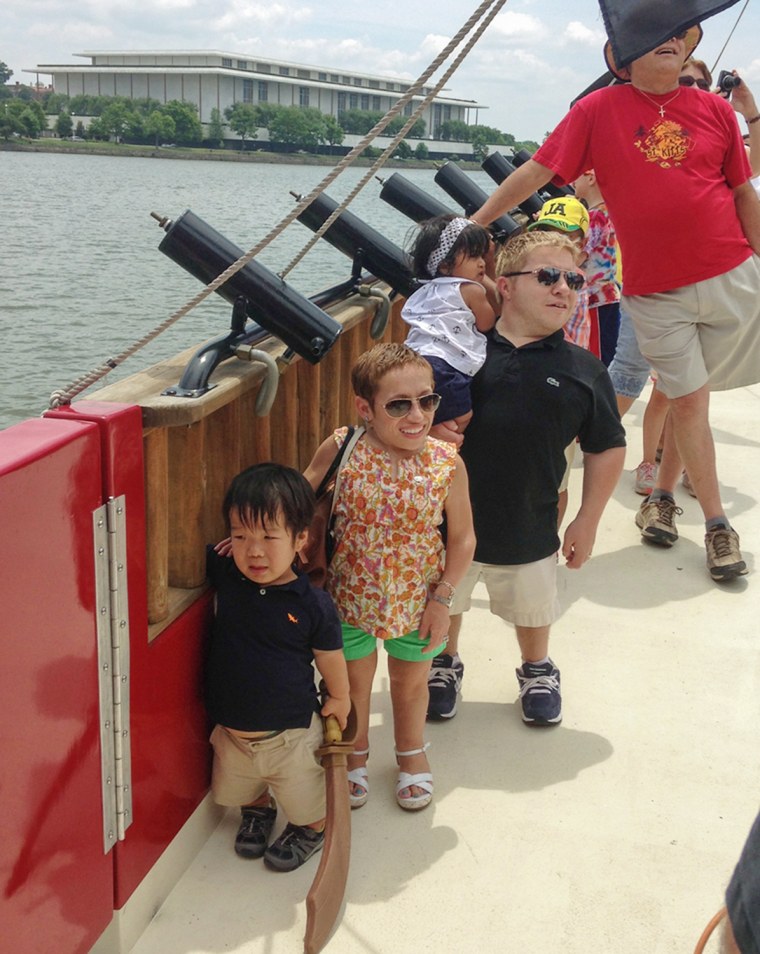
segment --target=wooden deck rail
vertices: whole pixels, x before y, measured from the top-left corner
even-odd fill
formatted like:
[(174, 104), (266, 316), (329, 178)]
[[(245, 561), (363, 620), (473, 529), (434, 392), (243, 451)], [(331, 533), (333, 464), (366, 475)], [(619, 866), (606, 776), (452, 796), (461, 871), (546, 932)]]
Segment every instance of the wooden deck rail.
[[(205, 590), (205, 545), (225, 536), (220, 506), (229, 481), (242, 469), (258, 461), (273, 460), (303, 469), (324, 437), (340, 424), (356, 422), (349, 373), (357, 357), (375, 343), (368, 332), (378, 301), (355, 296), (327, 310), (344, 328), (337, 342), (317, 366), (298, 358), (282, 368), (276, 398), (269, 417), (256, 417), (255, 402), (264, 374), (262, 366), (235, 360), (223, 363), (213, 374), (211, 391), (199, 398), (189, 399), (161, 396), (163, 389), (176, 385), (195, 348), (87, 396), (93, 400), (140, 404), (143, 413), (147, 551), (149, 639), (153, 639)], [(407, 331), (400, 317), (401, 300), (395, 303), (382, 341), (403, 341)], [(258, 346), (278, 359), (285, 349), (280, 341), (270, 337)]]

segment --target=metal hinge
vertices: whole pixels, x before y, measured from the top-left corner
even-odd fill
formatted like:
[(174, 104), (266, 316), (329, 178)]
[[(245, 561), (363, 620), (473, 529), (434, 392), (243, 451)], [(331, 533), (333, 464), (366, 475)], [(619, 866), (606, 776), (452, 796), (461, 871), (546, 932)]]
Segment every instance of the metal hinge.
[(95, 566), (100, 713), (101, 763), (104, 851), (108, 852), (118, 840), (123, 840), (132, 818), (130, 722), (129, 715), (129, 630), (126, 553), (126, 519), (125, 496), (111, 499), (93, 512), (93, 531)]

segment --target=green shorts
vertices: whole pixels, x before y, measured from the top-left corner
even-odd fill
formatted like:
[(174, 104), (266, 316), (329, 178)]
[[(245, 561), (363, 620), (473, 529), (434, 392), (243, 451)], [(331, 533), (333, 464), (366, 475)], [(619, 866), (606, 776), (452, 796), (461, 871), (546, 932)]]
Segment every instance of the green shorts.
[[(445, 648), (447, 637), (443, 641), (442, 645), (431, 652), (426, 652), (430, 639), (420, 640), (417, 629), (400, 637), (382, 640), (385, 650), (389, 655), (401, 660), (414, 662), (425, 661), (431, 659)], [(343, 649), (346, 660), (351, 661), (362, 659), (372, 654), (376, 649), (377, 639), (359, 628), (346, 623), (342, 623)]]

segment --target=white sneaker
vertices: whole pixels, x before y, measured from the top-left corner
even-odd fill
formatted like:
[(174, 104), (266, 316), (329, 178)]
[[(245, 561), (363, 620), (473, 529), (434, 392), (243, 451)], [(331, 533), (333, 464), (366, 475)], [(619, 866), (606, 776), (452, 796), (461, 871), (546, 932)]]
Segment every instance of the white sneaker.
[(640, 495), (647, 496), (655, 489), (658, 470), (657, 465), (643, 460), (636, 469), (635, 474), (635, 492)]

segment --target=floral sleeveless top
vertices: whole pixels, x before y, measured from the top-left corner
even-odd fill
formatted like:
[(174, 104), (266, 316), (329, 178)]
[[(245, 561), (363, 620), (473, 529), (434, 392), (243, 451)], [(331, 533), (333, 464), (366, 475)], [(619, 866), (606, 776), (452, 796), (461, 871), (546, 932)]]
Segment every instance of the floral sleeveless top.
[[(382, 639), (396, 638), (418, 629), (427, 600), (429, 585), (442, 574), (444, 546), (439, 530), (447, 497), (456, 466), (456, 450), (453, 445), (429, 438), (419, 454), (399, 461), (394, 477), (391, 456), (361, 438), (341, 471), (340, 494), (335, 506), (335, 550), (328, 572), (326, 587), (333, 598), (343, 621)], [(340, 445), (345, 437), (346, 427), (335, 431), (336, 444)]]

